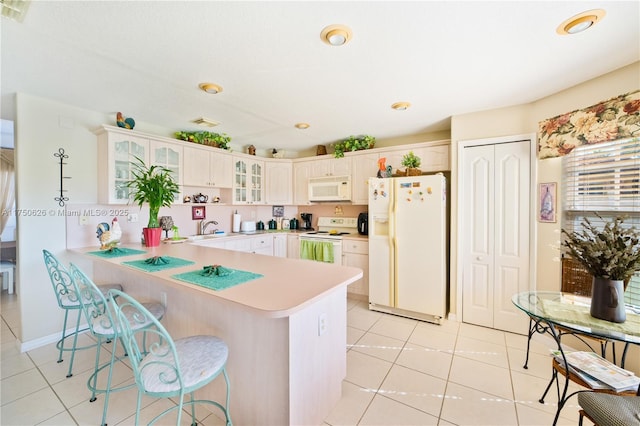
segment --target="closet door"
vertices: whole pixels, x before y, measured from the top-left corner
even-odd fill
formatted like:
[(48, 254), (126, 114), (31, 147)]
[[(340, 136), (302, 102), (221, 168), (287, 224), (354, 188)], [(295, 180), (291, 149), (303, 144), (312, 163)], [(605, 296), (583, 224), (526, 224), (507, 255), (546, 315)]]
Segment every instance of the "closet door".
[(526, 317), (517, 311), (511, 302), (513, 294), (529, 289), (529, 244), (530, 214), (530, 140), (490, 145), (464, 147), (463, 170), (463, 235), (469, 236), (465, 240), (463, 254), (463, 322), (520, 333), (527, 330)]

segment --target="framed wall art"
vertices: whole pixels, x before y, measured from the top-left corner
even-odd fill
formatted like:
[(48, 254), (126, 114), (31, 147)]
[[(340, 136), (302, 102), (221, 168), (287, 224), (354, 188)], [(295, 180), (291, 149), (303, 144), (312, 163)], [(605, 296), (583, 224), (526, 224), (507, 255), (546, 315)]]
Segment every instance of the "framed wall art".
[(556, 206), (556, 185), (555, 181), (550, 183), (539, 183), (538, 200), (538, 218), (539, 222), (555, 223), (557, 221), (556, 214), (557, 211)]
[(206, 207), (204, 206), (192, 206), (192, 220), (198, 220), (205, 219), (206, 215)]

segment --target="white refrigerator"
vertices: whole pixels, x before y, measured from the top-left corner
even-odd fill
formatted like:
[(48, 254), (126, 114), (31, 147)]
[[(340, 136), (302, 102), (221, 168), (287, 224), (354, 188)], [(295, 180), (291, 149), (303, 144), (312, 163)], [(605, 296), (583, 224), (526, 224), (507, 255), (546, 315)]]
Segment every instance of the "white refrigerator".
[(442, 174), (409, 177), (389, 178), (370, 178), (369, 183), (368, 225), (369, 233), (369, 305), (370, 309), (438, 323), (445, 317), (447, 306), (447, 252), (446, 179)]

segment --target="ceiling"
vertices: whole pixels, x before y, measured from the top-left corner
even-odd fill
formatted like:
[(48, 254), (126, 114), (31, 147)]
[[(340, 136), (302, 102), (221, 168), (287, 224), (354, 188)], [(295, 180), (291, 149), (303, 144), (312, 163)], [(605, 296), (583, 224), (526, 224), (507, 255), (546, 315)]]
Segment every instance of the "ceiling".
[[(33, 1), (22, 24), (2, 17), (2, 118), (12, 119), (12, 93), (21, 92), (112, 115), (119, 111), (141, 123), (149, 123), (175, 130), (209, 130), (230, 135), (236, 148), (252, 144), (259, 149), (306, 150), (318, 144), (330, 144), (351, 135), (368, 134), (383, 139), (450, 130), (450, 117), (471, 112), (528, 103), (640, 60), (640, 2), (524, 1), (304, 2), (173, 1), (151, 2), (64, 1)], [(603, 20), (587, 31), (569, 37), (555, 34), (559, 23), (572, 16), (595, 7), (607, 10)], [(331, 24), (345, 24), (354, 32), (351, 42), (338, 48), (320, 41), (321, 29)], [(204, 82), (214, 82), (224, 88), (218, 95), (207, 94), (197, 87)], [(190, 122), (201, 116), (221, 123), (217, 127), (205, 129)], [(394, 111), (390, 106), (401, 100), (413, 104), (407, 111)], [(293, 126), (300, 121), (311, 125), (302, 131)]]

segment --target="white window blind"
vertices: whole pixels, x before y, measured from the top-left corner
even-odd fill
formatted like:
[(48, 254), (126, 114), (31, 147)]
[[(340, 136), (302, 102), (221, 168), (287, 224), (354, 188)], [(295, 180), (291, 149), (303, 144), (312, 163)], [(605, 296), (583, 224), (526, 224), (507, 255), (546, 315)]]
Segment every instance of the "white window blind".
[[(603, 222), (595, 213), (607, 221), (618, 216), (624, 216), (624, 226), (640, 229), (640, 138), (630, 138), (609, 142), (580, 146), (563, 158), (564, 229), (570, 232), (581, 228), (582, 220), (586, 217), (595, 225), (605, 226)], [(640, 306), (640, 274), (636, 274), (632, 278), (625, 292), (625, 303)]]

